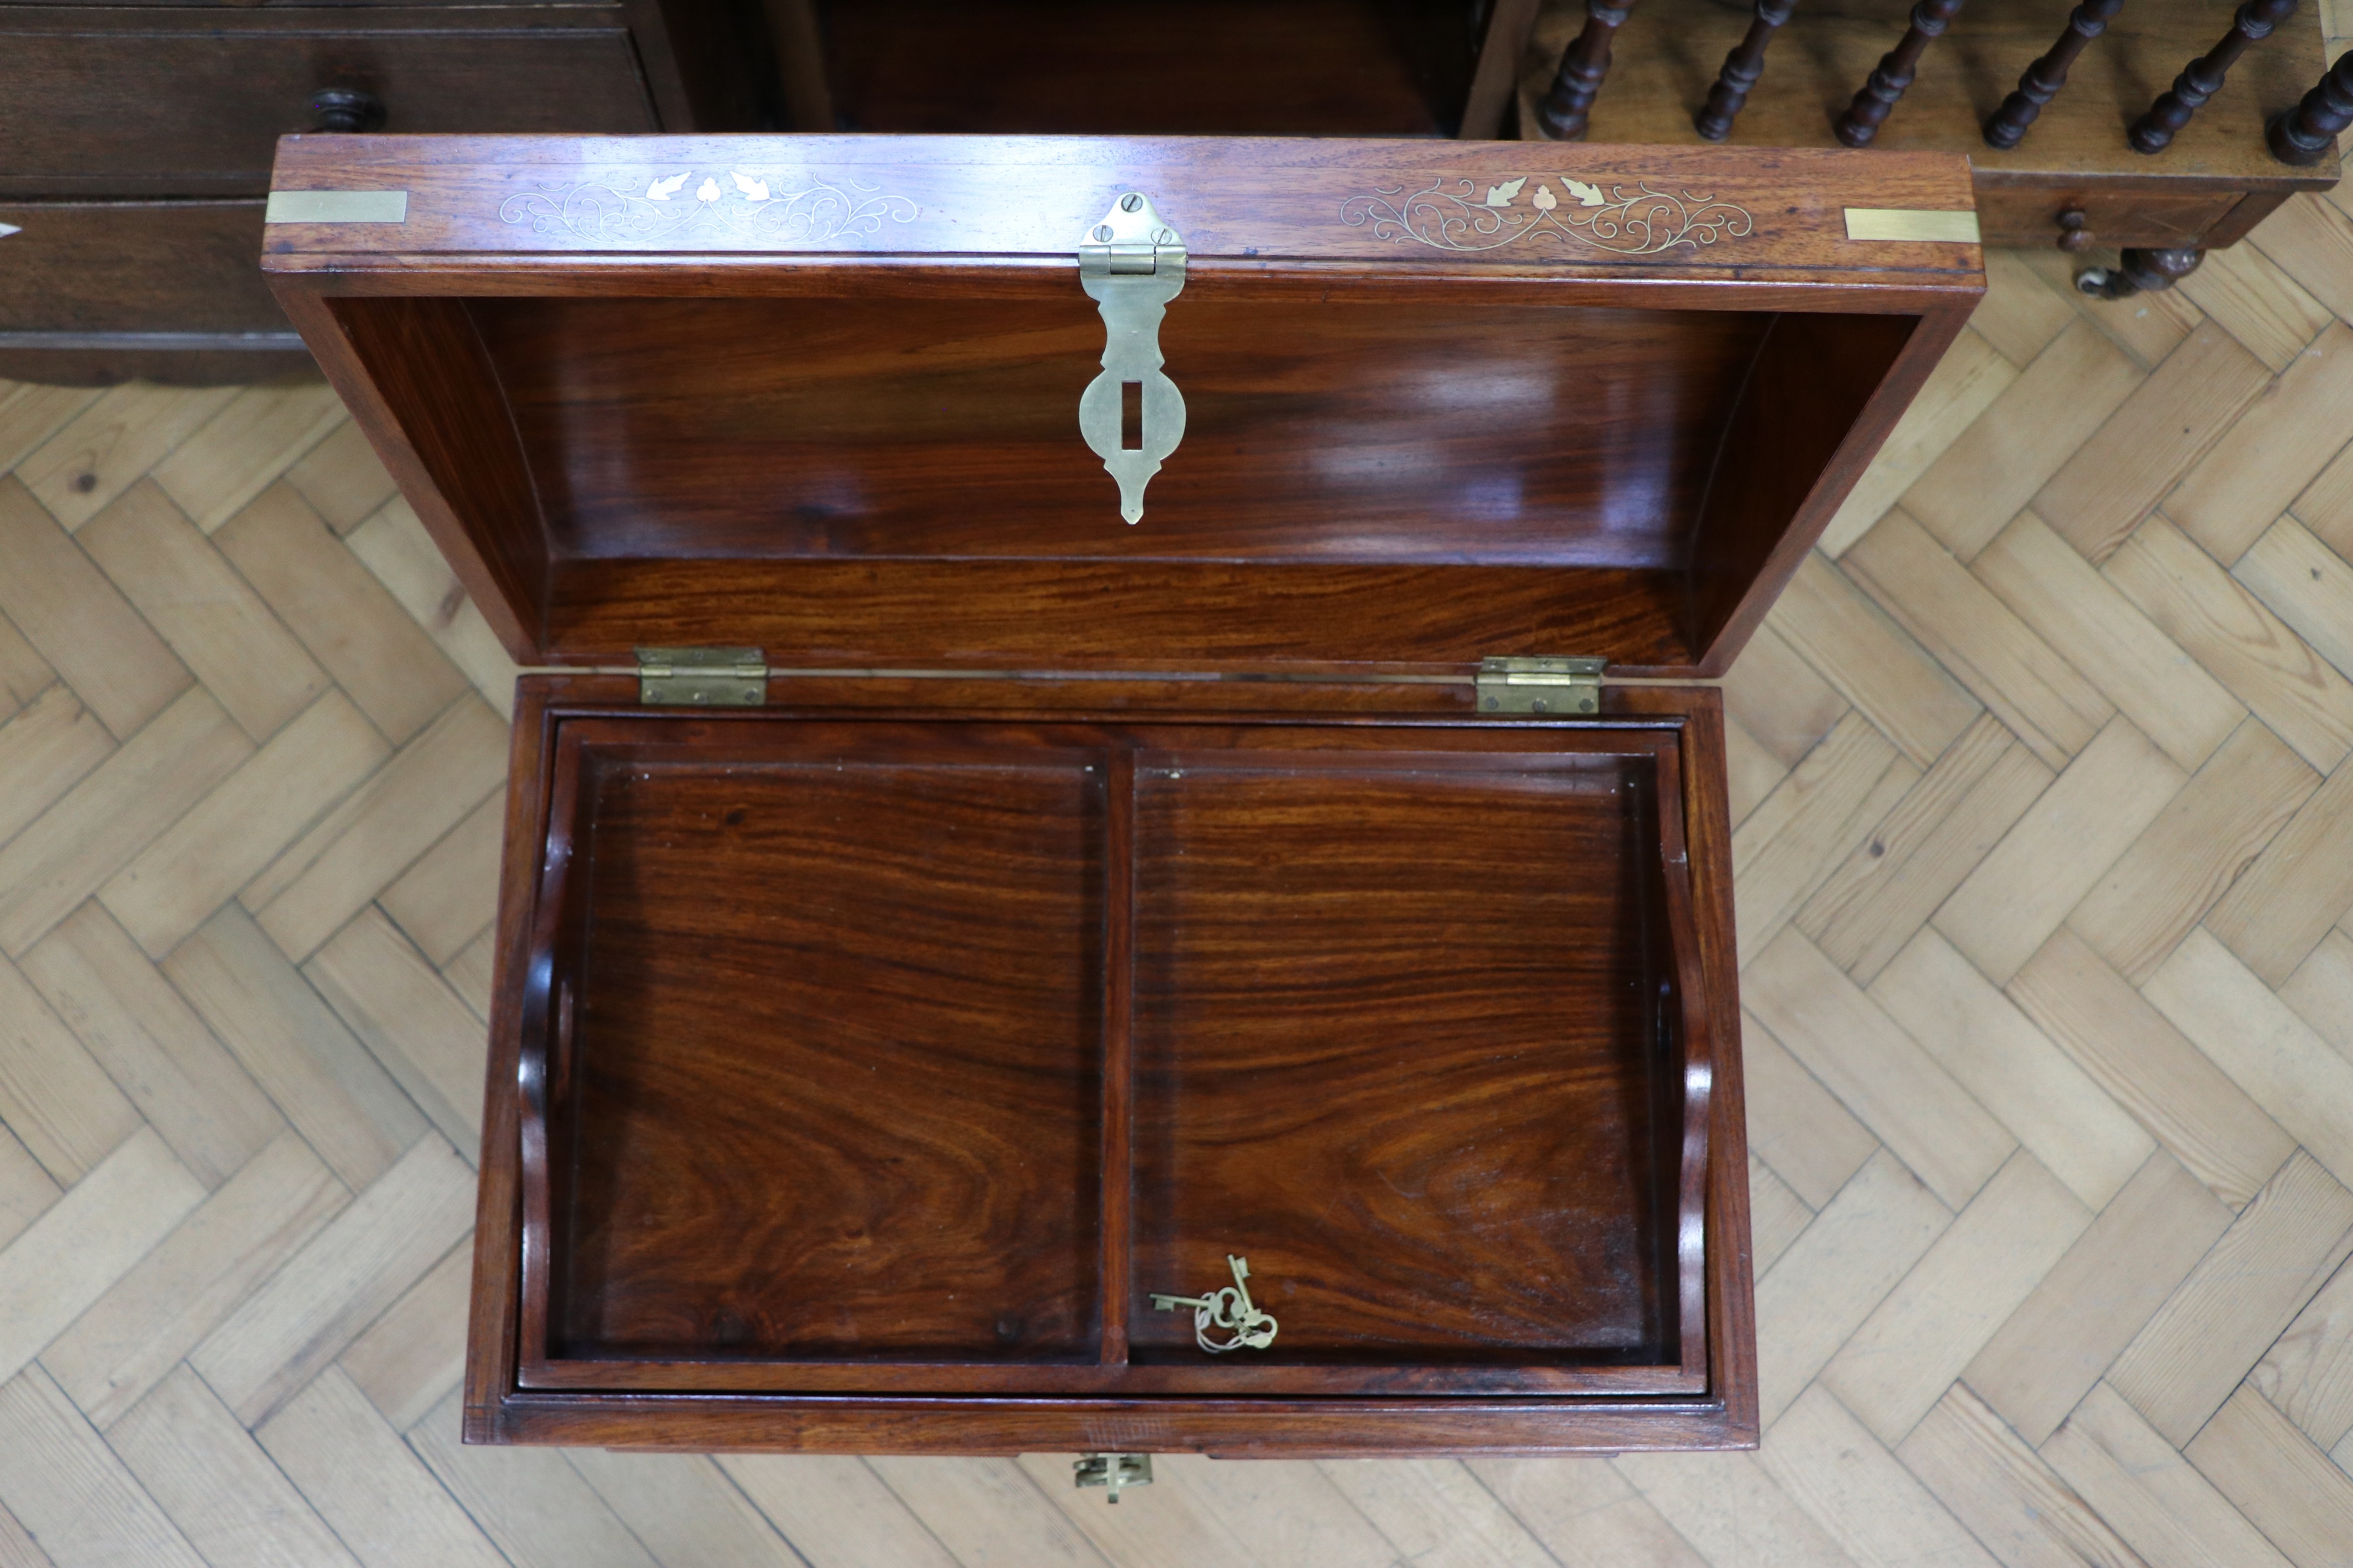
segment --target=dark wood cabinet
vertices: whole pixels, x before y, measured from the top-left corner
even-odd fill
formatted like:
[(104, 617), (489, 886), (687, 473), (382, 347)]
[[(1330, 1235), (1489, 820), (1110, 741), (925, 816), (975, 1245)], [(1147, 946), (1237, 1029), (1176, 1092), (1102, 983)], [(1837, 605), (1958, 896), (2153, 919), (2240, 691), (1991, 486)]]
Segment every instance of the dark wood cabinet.
[(1294, 139), (299, 137), (281, 143), (264, 260), (281, 300), (526, 676), (518, 689), (466, 1394), (471, 1441), (861, 1451), (1198, 1450), (1231, 1456), (1700, 1448), (1754, 1442), (1757, 1403), (1725, 763), (1715, 675), (1727, 666), (1982, 294), (1978, 248), (1960, 238), (1869, 238), (1888, 214), (1949, 237), (1971, 221), (1967, 165), (1949, 156), (1624, 149)]
[(571, 131), (644, 134), (662, 128), (618, 6), (147, 9), (94, 26), (87, 8), (3, 7), (8, 92), (0, 101), (0, 195), (256, 195), (264, 191), (277, 136), (314, 128), (313, 96), (324, 89), (364, 93), (379, 106), (383, 128), (408, 132)]
[(613, 5), (0, 5), (0, 219), (19, 231), (0, 238), (0, 377), (100, 382), (139, 375), (174, 381), (236, 381), (309, 366), (301, 343), (251, 268), (277, 137), (304, 131), (643, 132), (757, 128), (774, 94), (757, 12), (729, 5), (628, 0)]
[(786, 40), (788, 90), (800, 129), (928, 132), (1392, 135), (1491, 138), (1506, 133), (1512, 74), (1533, 24), (1538, 0), (769, 0)]
[[(1871, 150), (1952, 151), (1971, 159), (1986, 243), (2039, 248), (2215, 247), (2232, 244), (2295, 192), (2326, 189), (2337, 180), (2335, 163), (2303, 168), (2279, 160), (2266, 143), (2266, 124), (2293, 108), (2326, 68), (2323, 21), (2311, 7), (2294, 11), (2233, 64), (2223, 85), (2169, 143), (2152, 153), (2135, 149), (2133, 129), (2187, 65), (2232, 31), (2241, 0), (2165, 0), (2113, 6), (2020, 136), (1990, 142), (1987, 134), (2029, 68), (2068, 27), (2068, 7), (2038, 0), (1971, 0), (1930, 7), (1947, 21), (1917, 57), (1911, 78), (1868, 134)], [(1614, 36), (1606, 77), (1590, 104), (1584, 134), (1594, 140), (1695, 146), (1704, 140), (1696, 122), (1723, 62), (1751, 25), (1753, 5), (1719, 0), (1643, 0)], [(1877, 65), (1906, 35), (1914, 0), (1860, 0), (1832, 8), (1798, 7), (1774, 41), (1735, 121), (1724, 132), (1735, 144), (1829, 148), (1840, 144), (1841, 123)], [(1589, 10), (1584, 0), (1547, 0), (1519, 71), (1520, 125), (1530, 137), (1548, 134), (1541, 108)]]

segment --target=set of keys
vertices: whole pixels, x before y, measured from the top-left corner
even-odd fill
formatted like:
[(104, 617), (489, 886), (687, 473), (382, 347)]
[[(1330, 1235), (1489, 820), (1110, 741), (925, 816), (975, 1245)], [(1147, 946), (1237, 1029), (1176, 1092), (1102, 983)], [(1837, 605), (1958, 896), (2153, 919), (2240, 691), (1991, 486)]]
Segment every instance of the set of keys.
[[(1194, 1309), (1197, 1342), (1208, 1353), (1221, 1353), (1239, 1348), (1264, 1349), (1274, 1341), (1278, 1326), (1276, 1318), (1254, 1307), (1247, 1288), (1249, 1270), (1245, 1258), (1227, 1255), (1236, 1283), (1198, 1298), (1154, 1293), (1150, 1298), (1156, 1310), (1173, 1310), (1184, 1306)], [(1225, 1331), (1231, 1336), (1221, 1342), (1210, 1337), (1212, 1329)]]

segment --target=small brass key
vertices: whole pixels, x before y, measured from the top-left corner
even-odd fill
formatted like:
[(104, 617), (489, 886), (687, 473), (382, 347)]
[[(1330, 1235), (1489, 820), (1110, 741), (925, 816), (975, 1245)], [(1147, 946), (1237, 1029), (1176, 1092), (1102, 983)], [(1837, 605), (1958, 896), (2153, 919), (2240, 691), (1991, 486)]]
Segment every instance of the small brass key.
[[(1197, 1342), (1208, 1353), (1222, 1353), (1239, 1348), (1264, 1349), (1273, 1342), (1279, 1326), (1276, 1318), (1255, 1307), (1247, 1289), (1248, 1268), (1246, 1258), (1227, 1255), (1236, 1283), (1200, 1298), (1155, 1293), (1150, 1296), (1155, 1308), (1166, 1311), (1187, 1306), (1194, 1310)], [(1221, 1342), (1209, 1337), (1211, 1328), (1225, 1330), (1232, 1336)]]

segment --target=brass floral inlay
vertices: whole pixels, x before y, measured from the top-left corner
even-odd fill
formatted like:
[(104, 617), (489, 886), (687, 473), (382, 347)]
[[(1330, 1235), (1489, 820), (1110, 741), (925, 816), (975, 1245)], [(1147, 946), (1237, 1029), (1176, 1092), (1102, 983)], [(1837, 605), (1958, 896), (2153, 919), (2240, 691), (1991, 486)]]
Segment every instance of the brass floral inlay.
[(655, 177), (639, 192), (634, 176), (613, 175), (572, 184), (551, 184), (508, 197), (499, 208), (502, 222), (531, 225), (540, 234), (565, 231), (586, 240), (659, 240), (693, 233), (710, 233), (773, 243), (819, 243), (848, 235), (877, 236), (885, 221), (909, 223), (918, 215), (917, 203), (851, 179), (833, 184), (796, 170), (789, 178), (809, 182), (795, 189), (782, 179), (743, 170), (729, 170), (723, 175), (686, 171)]
[(1655, 255), (1684, 244), (1695, 247), (1753, 234), (1754, 219), (1745, 208), (1709, 196), (1662, 191), (1643, 181), (1630, 195), (1621, 184), (1604, 188), (1567, 176), (1524, 175), (1483, 188), (1474, 179), (1440, 177), (1419, 192), (1391, 186), (1344, 201), (1339, 216), (1348, 226), (1370, 226), (1377, 237), (1461, 252), (1491, 251), (1526, 238), (1571, 239), (1617, 255)]

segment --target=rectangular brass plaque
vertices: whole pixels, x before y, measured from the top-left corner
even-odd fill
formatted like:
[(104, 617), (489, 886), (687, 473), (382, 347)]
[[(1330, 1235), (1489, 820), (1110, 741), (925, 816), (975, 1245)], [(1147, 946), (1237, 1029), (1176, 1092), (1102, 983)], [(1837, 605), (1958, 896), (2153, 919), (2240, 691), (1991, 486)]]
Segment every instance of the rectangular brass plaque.
[(1850, 240), (1901, 241), (1936, 241), (1977, 244), (1981, 240), (1978, 217), (1973, 211), (1904, 209), (1844, 208), (1847, 237)]
[(355, 191), (270, 192), (265, 212), (265, 223), (396, 224), (405, 223), (408, 193), (404, 190), (366, 190)]

